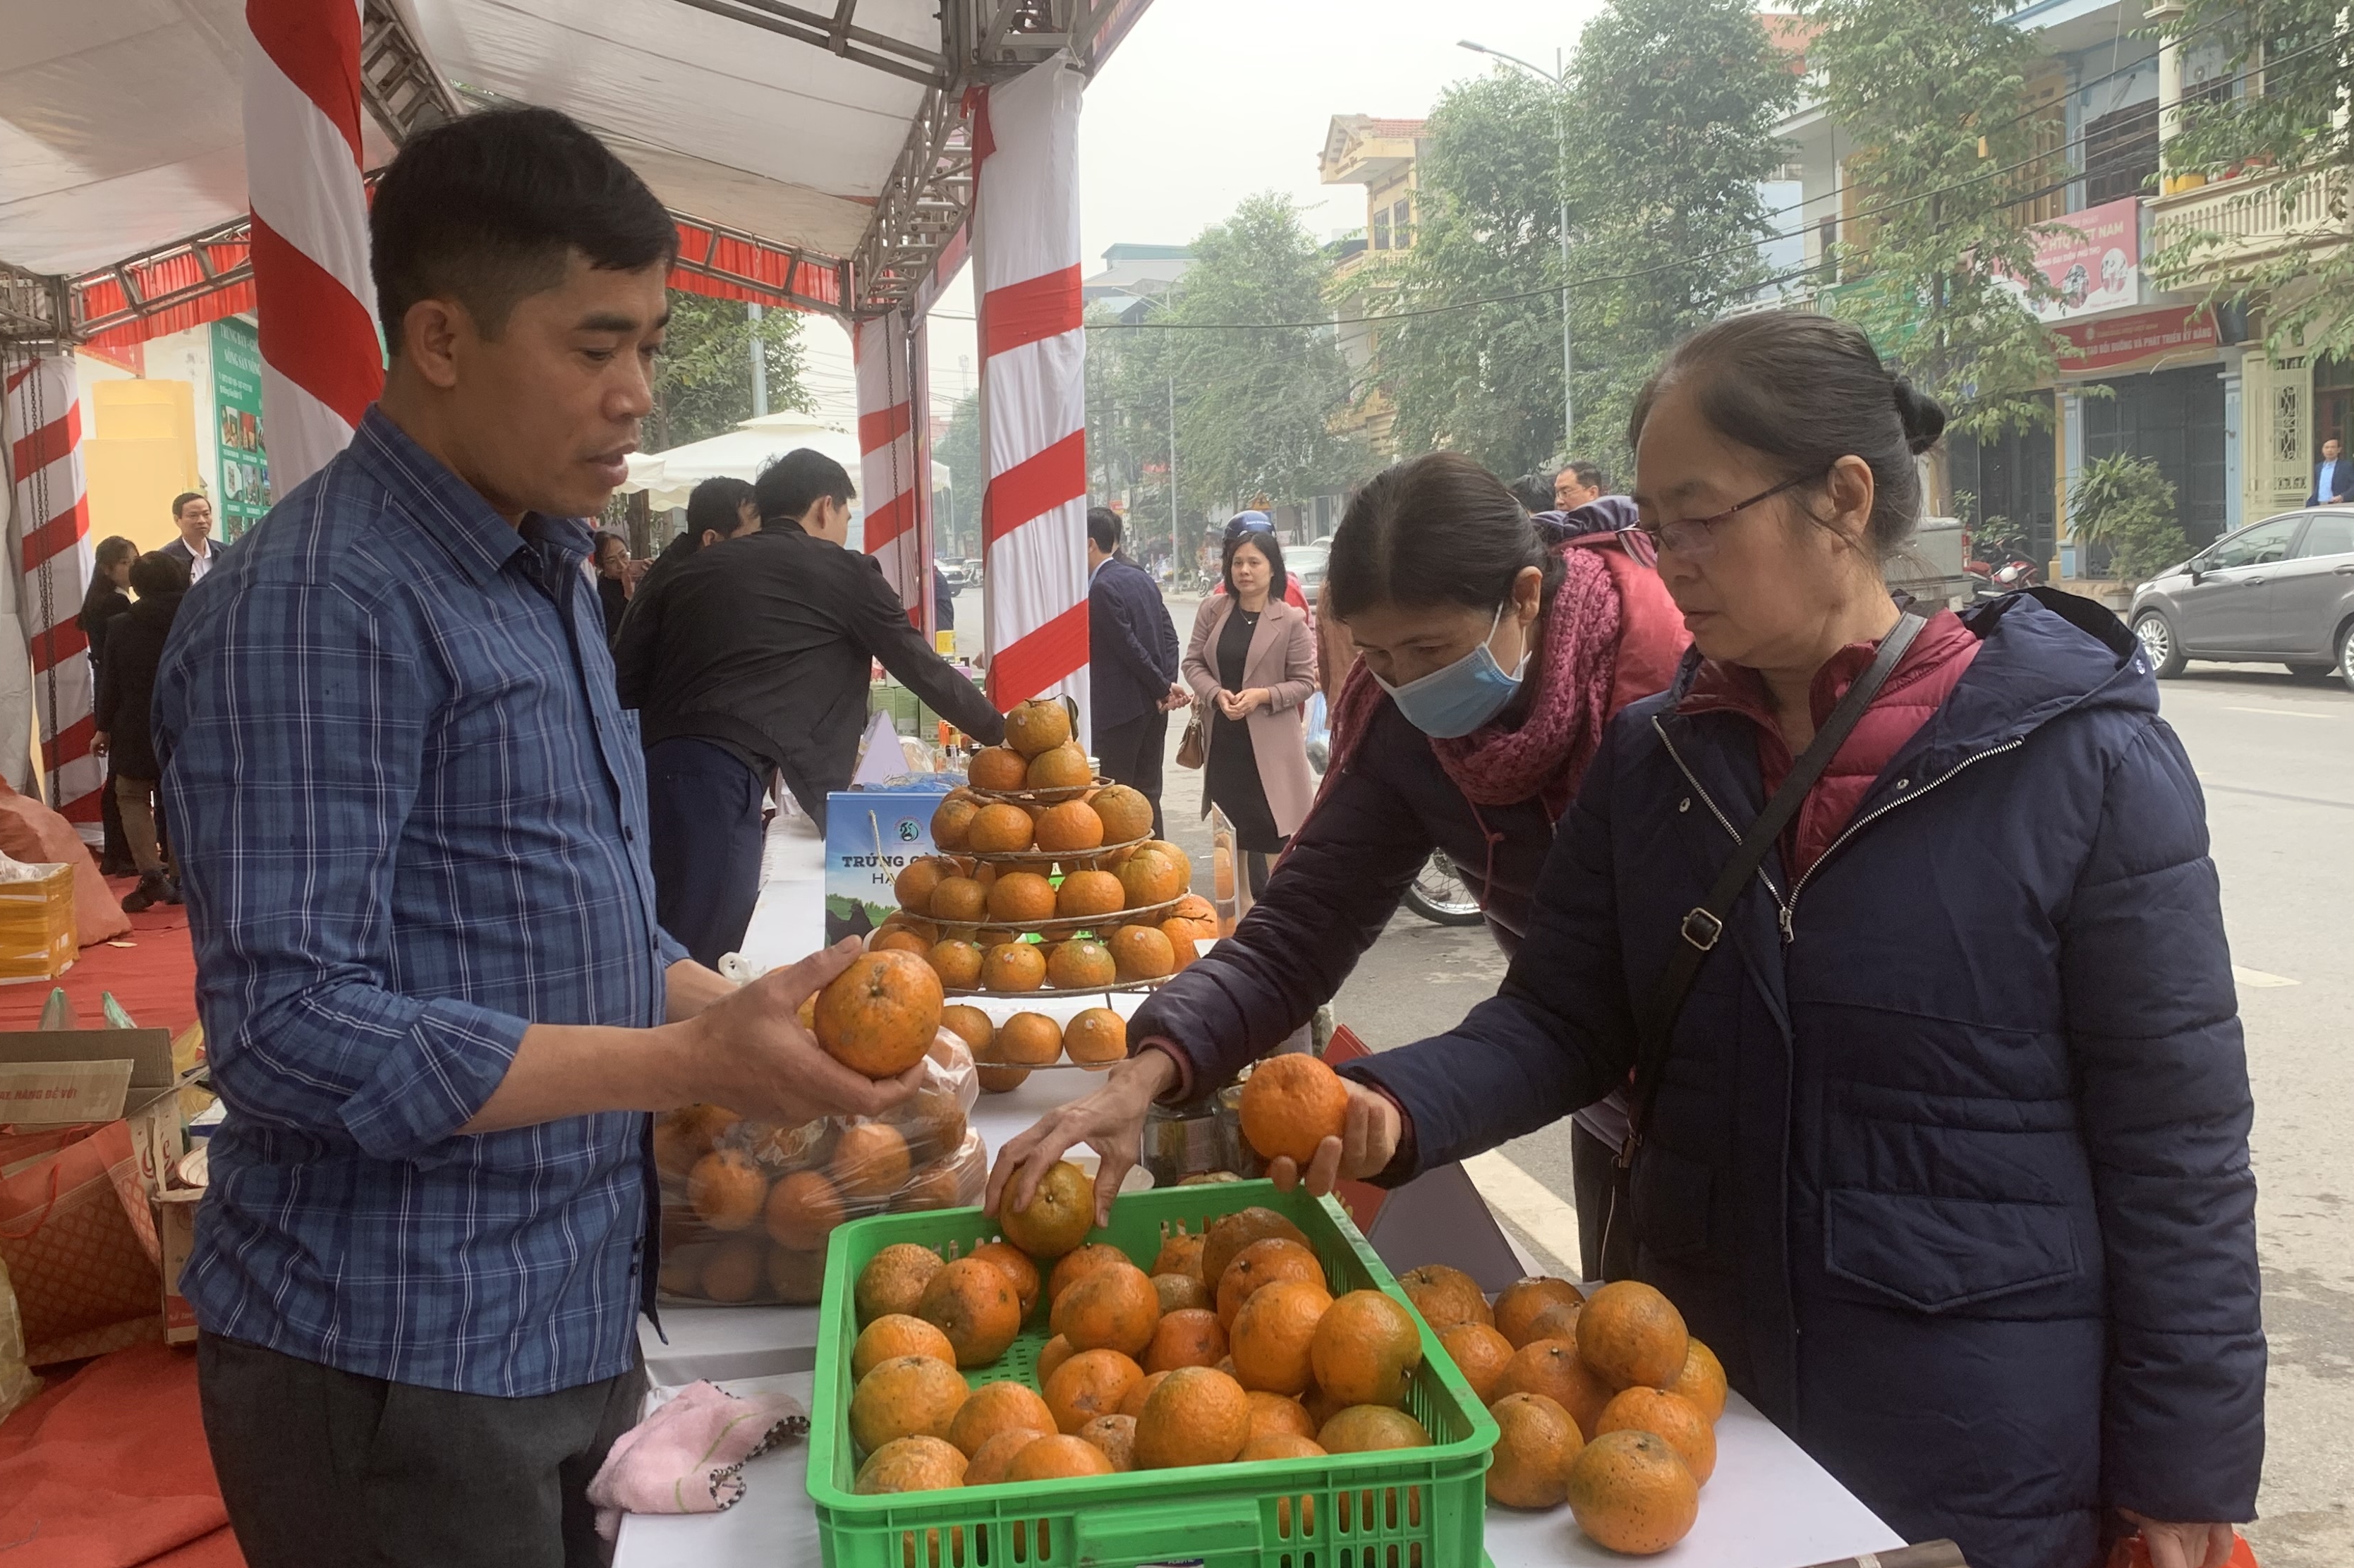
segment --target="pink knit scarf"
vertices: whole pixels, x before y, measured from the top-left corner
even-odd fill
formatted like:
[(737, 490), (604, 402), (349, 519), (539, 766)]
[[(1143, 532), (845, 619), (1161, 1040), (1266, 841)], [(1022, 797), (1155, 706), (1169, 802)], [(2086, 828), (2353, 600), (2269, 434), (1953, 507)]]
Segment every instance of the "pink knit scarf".
[[(1562, 816), (1602, 737), (1608, 718), (1622, 615), (1620, 599), (1606, 564), (1593, 549), (1564, 546), (1565, 575), (1542, 618), (1543, 641), (1527, 679), (1527, 700), (1515, 728), (1495, 720), (1465, 736), (1427, 742), (1443, 768), (1473, 806), (1503, 806), (1539, 797), (1553, 820)], [(1333, 751), (1324, 787), (1341, 773), (1384, 693), (1361, 661), (1347, 679), (1332, 715)]]

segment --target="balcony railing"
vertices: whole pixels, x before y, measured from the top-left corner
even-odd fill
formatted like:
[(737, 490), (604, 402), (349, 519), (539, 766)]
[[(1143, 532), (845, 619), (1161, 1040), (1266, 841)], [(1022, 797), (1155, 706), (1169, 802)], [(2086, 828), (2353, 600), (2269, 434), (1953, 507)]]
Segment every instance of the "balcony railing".
[(2349, 173), (2343, 168), (2289, 175), (2247, 176), (2151, 199), (2150, 250), (2157, 257), (2183, 240), (2204, 238), (2158, 278), (2162, 286), (2189, 287), (2215, 273), (2271, 260), (2287, 252), (2344, 243), (2354, 237), (2354, 223), (2349, 223)]

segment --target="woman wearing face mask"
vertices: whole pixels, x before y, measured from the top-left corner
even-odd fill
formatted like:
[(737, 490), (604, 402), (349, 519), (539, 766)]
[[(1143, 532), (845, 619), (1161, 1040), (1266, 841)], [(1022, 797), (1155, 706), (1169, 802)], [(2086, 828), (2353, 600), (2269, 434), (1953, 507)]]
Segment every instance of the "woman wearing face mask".
[[(2095, 603), (2043, 588), (1919, 620), (1891, 602), (1880, 564), (1910, 535), (1921, 502), (1914, 459), (1935, 442), (1945, 414), (1884, 370), (1861, 331), (1827, 318), (1775, 313), (1718, 323), (1684, 343), (1635, 404), (1636, 499), (1695, 644), (1669, 689), (1614, 722), (1537, 890), (1531, 929), (1500, 991), (1448, 1034), (1349, 1064), (1349, 1131), (1318, 1153), (1310, 1185), (1349, 1175), (1394, 1183), (1535, 1129), (1636, 1074), (1637, 1133), (1625, 1147), (1636, 1275), (1666, 1292), (1744, 1393), (1905, 1540), (1952, 1537), (1974, 1564), (2079, 1568), (2137, 1524), (2158, 1568), (2220, 1568), (2256, 1500), (2265, 1379), (2249, 1150), (2251, 1095), (2200, 789), (2132, 635)], [(1734, 849), (1763, 817), (1753, 871)]]
[[(1666, 684), (1686, 640), (1676, 611), (1642, 550), (1601, 510), (1533, 519), (1494, 475), (1462, 455), (1440, 451), (1392, 467), (1356, 493), (1335, 535), (1322, 599), (1326, 620), (1344, 621), (1361, 656), (1334, 706), (1334, 753), (1314, 809), (1238, 930), (1148, 999), (1129, 1024), (1136, 1053), (1091, 1094), (1060, 1108), (1005, 1147), (990, 1181), (991, 1207), (1009, 1180), (1033, 1181), (1080, 1140), (1102, 1153), (1097, 1204), (1104, 1210), (1137, 1154), (1148, 1107), (1210, 1092), (1296, 1031), (1334, 993), (1384, 927), (1433, 850), (1446, 851), (1484, 909), (1492, 936), (1509, 955), (1527, 930), (1532, 895), (1555, 828), (1613, 711)], [(1580, 1132), (1580, 1147), (1598, 1197), (1614, 1144)]]
[(1181, 669), (1193, 692), (1206, 748), (1203, 812), (1216, 805), (1233, 825), (1254, 898), (1264, 891), (1269, 864), (1307, 813), (1314, 791), (1305, 749), (1302, 706), (1316, 689), (1315, 646), (1306, 614), (1275, 590), (1287, 577), (1272, 525), (1231, 530), (1225, 549), (1223, 592), (1204, 599)]

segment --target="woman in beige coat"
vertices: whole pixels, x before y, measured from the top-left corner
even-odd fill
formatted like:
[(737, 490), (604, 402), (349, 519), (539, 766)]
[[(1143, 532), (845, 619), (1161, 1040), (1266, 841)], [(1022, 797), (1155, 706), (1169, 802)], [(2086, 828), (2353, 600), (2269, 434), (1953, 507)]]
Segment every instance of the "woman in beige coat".
[(1262, 890), (1271, 860), (1306, 817), (1314, 793), (1303, 740), (1302, 706), (1316, 689), (1316, 652), (1308, 617), (1272, 590), (1286, 579), (1280, 547), (1272, 530), (1262, 525), (1238, 532), (1225, 546), (1225, 594), (1214, 594), (1202, 604), (1182, 664), (1206, 743), (1204, 813), (1215, 804), (1234, 825), (1254, 898)]

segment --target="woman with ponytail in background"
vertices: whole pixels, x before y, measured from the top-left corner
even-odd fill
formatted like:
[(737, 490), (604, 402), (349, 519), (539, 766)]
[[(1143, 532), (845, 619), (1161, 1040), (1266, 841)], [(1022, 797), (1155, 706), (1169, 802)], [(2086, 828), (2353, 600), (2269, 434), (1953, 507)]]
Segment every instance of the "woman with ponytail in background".
[[(2254, 1505), (2263, 1457), (2265, 1373), (2249, 1150), (2251, 1095), (2200, 789), (2133, 636), (2095, 602), (2041, 588), (1921, 620), (1899, 610), (1882, 575), (1922, 509), (1915, 462), (1943, 430), (1944, 410), (1888, 373), (1852, 324), (1780, 312), (1719, 323), (1684, 343), (1635, 403), (1636, 500), (1694, 645), (1670, 688), (1614, 720), (1535, 893), (1529, 928), (1500, 991), (1450, 1033), (1350, 1063), (1346, 1136), (1327, 1140), (1307, 1172), (1312, 1189), (1348, 1176), (1393, 1184), (1534, 1130), (1635, 1077), (1635, 1131), (1622, 1146), (1635, 1276), (1664, 1291), (1745, 1395), (1904, 1539), (1950, 1538), (1988, 1568), (2090, 1568), (2112, 1537), (2138, 1528), (2156, 1568), (2221, 1568)], [(1763, 861), (1721, 894), (1714, 886), (1822, 728), (1838, 743), (1783, 829), (1755, 836)]]

